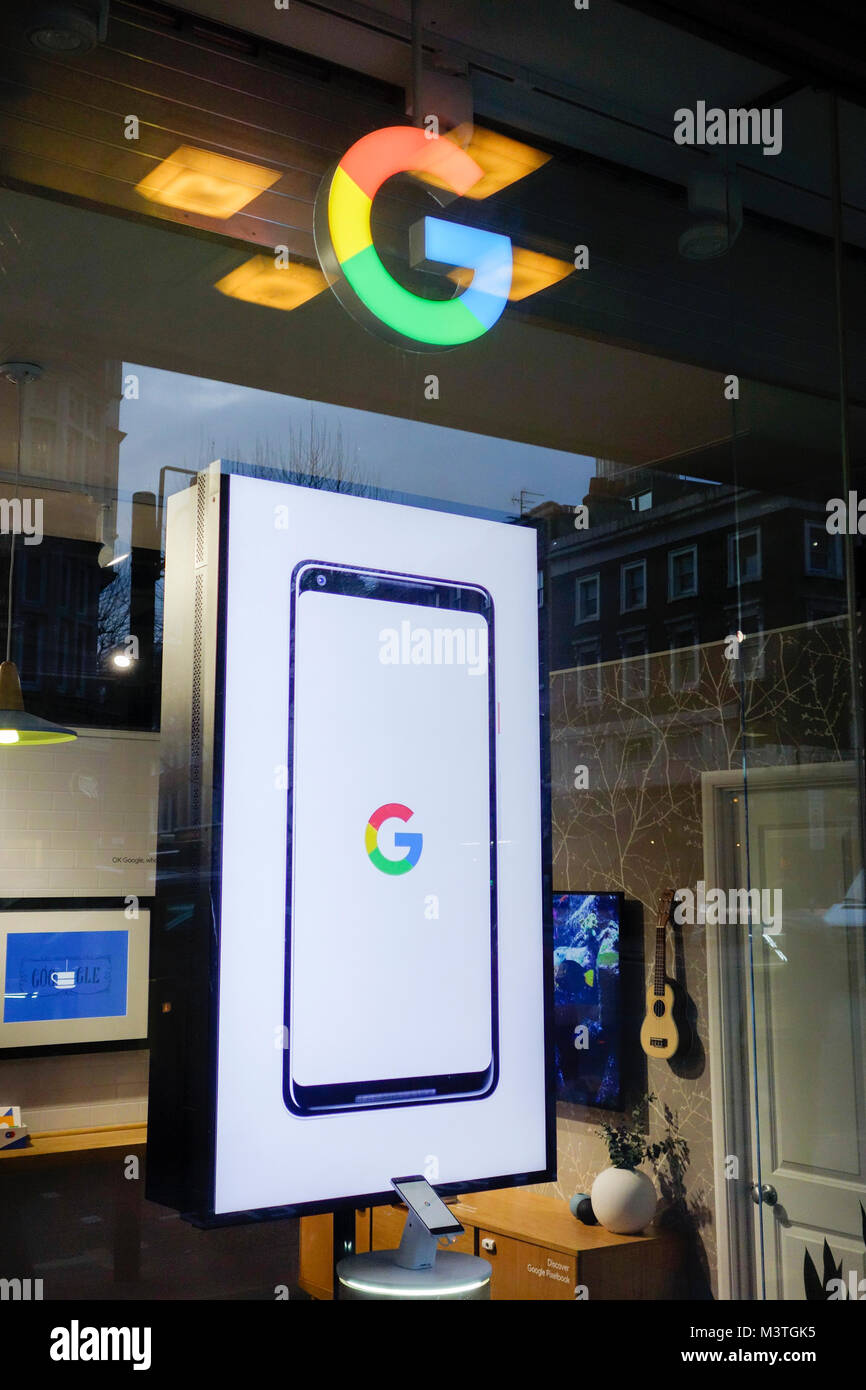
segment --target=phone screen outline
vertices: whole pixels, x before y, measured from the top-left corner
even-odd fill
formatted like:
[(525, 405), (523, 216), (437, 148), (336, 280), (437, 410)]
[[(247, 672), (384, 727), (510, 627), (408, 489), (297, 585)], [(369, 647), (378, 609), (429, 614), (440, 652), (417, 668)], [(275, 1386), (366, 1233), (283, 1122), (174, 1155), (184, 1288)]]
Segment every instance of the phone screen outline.
[[(290, 581), (289, 682), (286, 859), (283, 1097), (288, 1111), (302, 1118), (354, 1111), (483, 1099), (495, 1090), (499, 1074), (496, 753), (494, 626), (494, 604), (490, 592), (481, 584), (447, 580), (339, 563), (305, 559), (294, 566)], [(487, 628), (487, 644), (490, 907), (490, 1061), (483, 1070), (416, 1077), (392, 1077), (301, 1086), (293, 1077), (292, 992), (293, 851), (295, 715), (295, 666), (297, 635), (297, 599), (303, 591), (316, 592), (318, 576), (323, 577), (329, 593), (361, 598), (378, 598), (439, 611), (465, 611), (484, 618)]]

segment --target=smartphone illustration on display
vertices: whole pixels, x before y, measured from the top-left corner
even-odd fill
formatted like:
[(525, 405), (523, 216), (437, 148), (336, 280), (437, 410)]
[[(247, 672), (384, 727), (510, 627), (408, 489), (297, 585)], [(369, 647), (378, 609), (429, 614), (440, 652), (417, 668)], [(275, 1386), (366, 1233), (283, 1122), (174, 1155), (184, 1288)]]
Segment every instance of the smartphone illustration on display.
[(287, 865), (283, 1093), (287, 1109), (299, 1116), (483, 1098), (494, 1090), (498, 1077), (496, 806), (496, 707), (494, 681), (494, 604), (482, 585), (307, 560), (294, 567), (290, 595)]

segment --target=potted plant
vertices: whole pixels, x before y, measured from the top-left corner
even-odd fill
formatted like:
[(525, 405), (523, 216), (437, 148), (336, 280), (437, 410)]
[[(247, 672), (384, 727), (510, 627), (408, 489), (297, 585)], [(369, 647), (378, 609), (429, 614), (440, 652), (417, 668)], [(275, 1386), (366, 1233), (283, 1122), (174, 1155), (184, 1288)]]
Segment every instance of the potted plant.
[(645, 1107), (655, 1100), (655, 1094), (649, 1093), (632, 1111), (625, 1123), (615, 1126), (604, 1120), (597, 1130), (606, 1141), (611, 1165), (597, 1176), (591, 1190), (592, 1209), (599, 1223), (607, 1230), (621, 1234), (636, 1234), (647, 1226), (655, 1214), (658, 1199), (654, 1184), (646, 1173), (639, 1171), (639, 1165), (646, 1160), (654, 1163), (664, 1155), (669, 1157), (677, 1141), (671, 1134), (659, 1142), (649, 1143), (641, 1122)]

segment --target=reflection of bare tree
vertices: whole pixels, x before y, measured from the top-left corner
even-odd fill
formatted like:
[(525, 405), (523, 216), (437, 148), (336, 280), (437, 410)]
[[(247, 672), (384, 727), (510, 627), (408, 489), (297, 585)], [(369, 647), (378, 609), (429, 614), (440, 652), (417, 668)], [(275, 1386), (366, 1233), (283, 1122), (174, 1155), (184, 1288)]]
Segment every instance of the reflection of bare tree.
[(99, 621), (97, 651), (99, 659), (104, 660), (110, 652), (124, 644), (129, 633), (130, 591), (130, 565), (128, 559), (117, 566), (112, 578), (101, 592), (99, 599)]
[[(742, 769), (747, 787), (749, 770), (759, 766), (833, 762), (851, 758), (850, 669), (847, 620), (829, 619), (810, 626), (770, 632), (745, 641), (736, 662), (725, 658), (725, 642), (554, 673), (551, 677), (552, 807), (554, 838), (554, 887), (560, 890), (621, 891), (644, 906), (644, 967), (650, 970), (657, 894), (664, 888), (693, 884), (703, 877), (702, 772)], [(691, 1153), (690, 1170), (668, 1174), (669, 1220), (689, 1234), (690, 1298), (706, 1282), (714, 1261), (712, 1109), (708, 1071), (680, 1073), (656, 1064), (652, 1080), (660, 1102), (648, 1115), (651, 1135), (663, 1133), (669, 1108)], [(703, 1043), (703, 1001), (706, 995), (704, 928), (694, 927), (682, 939), (683, 958)], [(570, 1163), (578, 1175), (594, 1171), (592, 1142), (576, 1129)]]
[(341, 423), (331, 426), (311, 410), (307, 422), (291, 422), (279, 440), (257, 438), (252, 458), (245, 447), (236, 444), (220, 456), (213, 439), (205, 451), (207, 462), (219, 456), (232, 459), (232, 471), (248, 476), (273, 477), (278, 476), (287, 481), (306, 486), (373, 496), (378, 494), (379, 488), (374, 478), (366, 476), (357, 454), (357, 447), (352, 454), (345, 441)]
[[(679, 653), (667, 653), (609, 663), (590, 673), (588, 668), (557, 672), (551, 677), (552, 752), (555, 885), (564, 888), (578, 885), (621, 890), (653, 910), (660, 887), (695, 882), (703, 865), (701, 772), (782, 763), (835, 761), (848, 756), (849, 728), (847, 623), (833, 618), (810, 627), (762, 634), (743, 646), (740, 661), (727, 660), (722, 642)], [(574, 788), (576, 767), (587, 767), (586, 789)]]
[[(219, 456), (231, 461), (231, 471), (245, 476), (277, 478), (300, 485), (375, 497), (381, 491), (372, 477), (366, 476), (357, 456), (352, 457), (345, 441), (341, 424), (331, 427), (311, 410), (307, 422), (291, 423), (278, 440), (257, 438), (252, 458), (248, 457), (247, 447), (237, 444), (221, 450), (214, 438), (202, 438), (198, 466), (204, 468)], [(100, 596), (98, 653), (102, 659), (126, 641), (130, 622), (131, 573), (128, 560), (120, 566)], [(162, 574), (156, 584), (154, 644), (161, 648), (164, 580)]]

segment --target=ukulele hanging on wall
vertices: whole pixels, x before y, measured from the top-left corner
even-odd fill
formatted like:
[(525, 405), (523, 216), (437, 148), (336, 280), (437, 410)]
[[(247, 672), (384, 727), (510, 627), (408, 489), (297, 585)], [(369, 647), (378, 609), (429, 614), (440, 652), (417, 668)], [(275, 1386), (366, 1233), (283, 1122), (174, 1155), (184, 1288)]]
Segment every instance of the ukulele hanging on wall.
[(667, 889), (659, 897), (656, 934), (655, 961), (653, 983), (646, 996), (646, 1013), (640, 1030), (640, 1044), (647, 1056), (668, 1059), (676, 1054), (680, 1041), (678, 1029), (674, 1019), (675, 993), (666, 976), (666, 933), (671, 914), (675, 890)]

